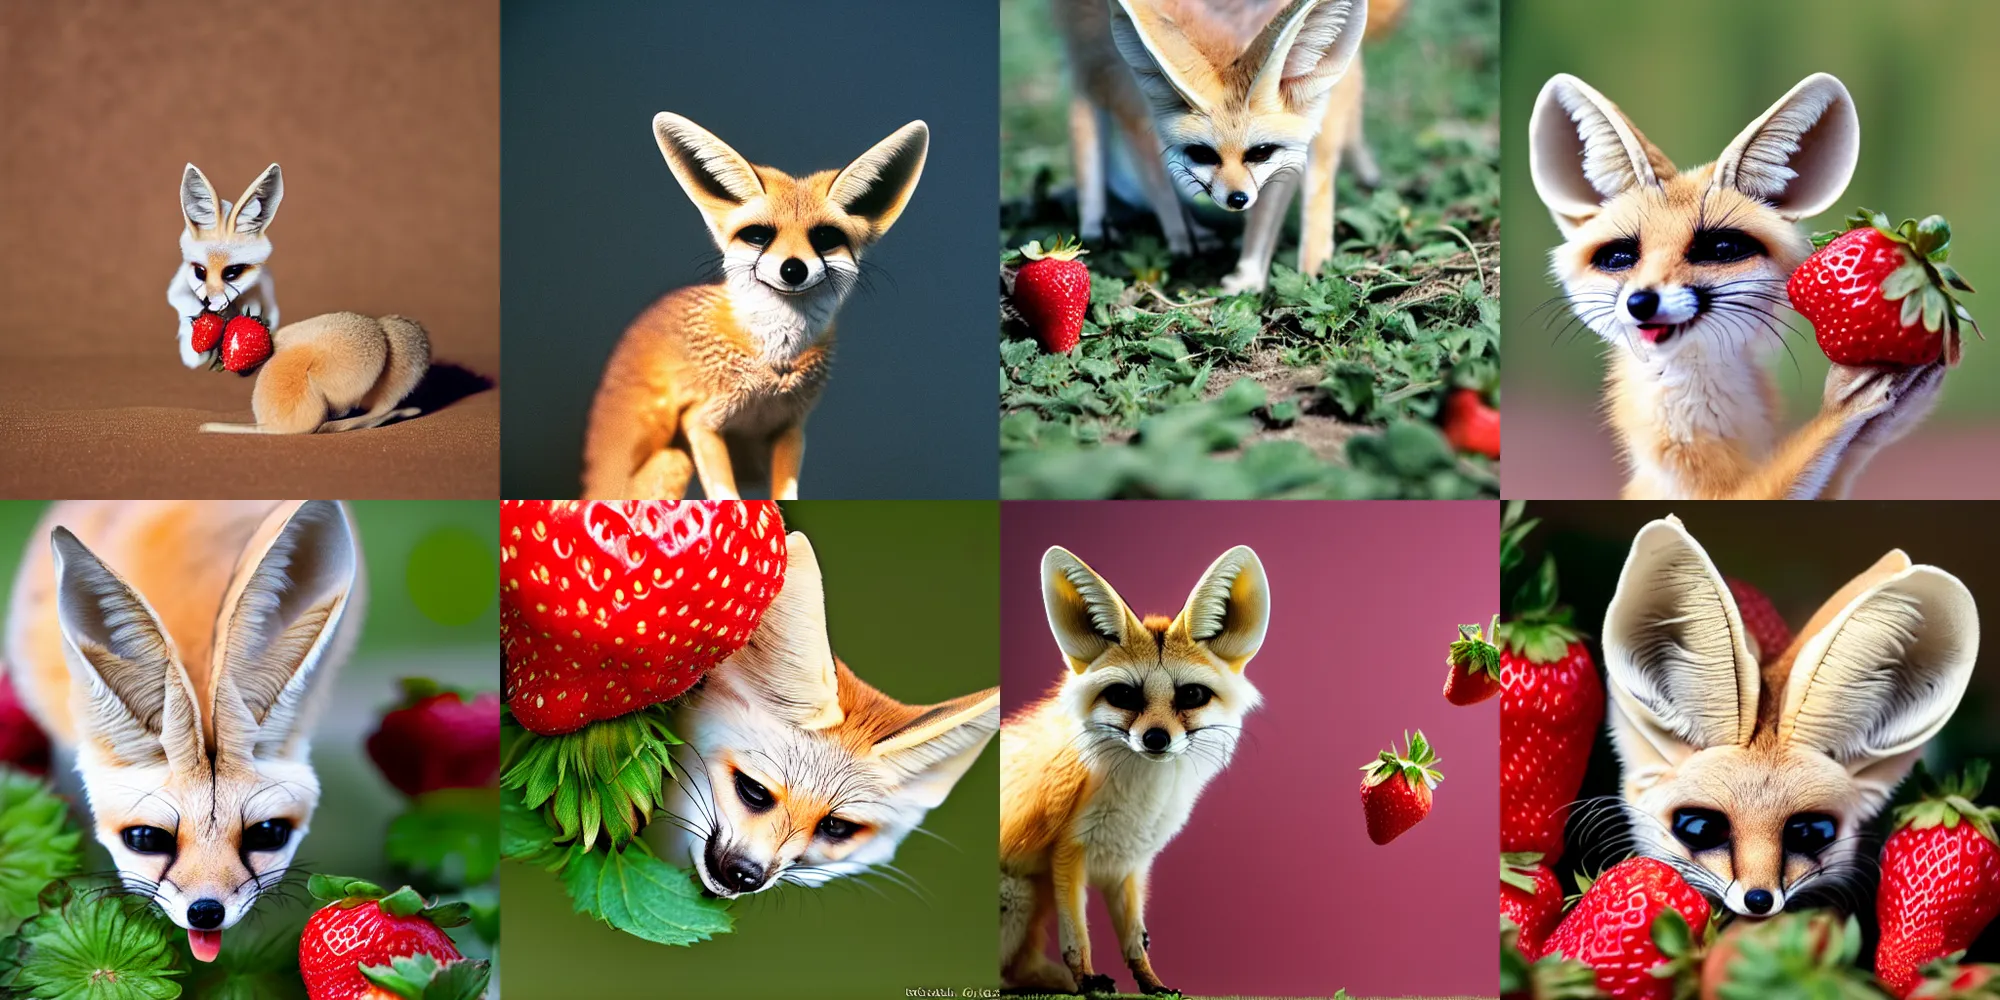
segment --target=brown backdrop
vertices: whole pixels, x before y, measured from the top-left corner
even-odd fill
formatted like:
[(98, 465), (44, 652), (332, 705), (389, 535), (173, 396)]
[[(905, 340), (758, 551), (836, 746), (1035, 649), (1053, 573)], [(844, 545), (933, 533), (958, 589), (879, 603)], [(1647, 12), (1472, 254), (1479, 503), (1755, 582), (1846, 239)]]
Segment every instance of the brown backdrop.
[[(493, 497), (498, 493), (498, 373), (499, 21), (495, 0), (172, 0), (30, 0), (0, 4), (0, 495), (160, 497), (328, 495)], [(424, 416), (375, 430), (291, 438), (198, 434), (202, 420), (248, 421), (251, 379), (181, 367), (174, 344), (175, 318), (163, 295), (179, 256), (178, 181), (190, 160), (231, 200), (271, 161), (283, 166), (286, 196), (270, 229), (279, 304), (286, 323), (331, 311), (407, 314), (425, 324), (439, 366), (420, 393)]]

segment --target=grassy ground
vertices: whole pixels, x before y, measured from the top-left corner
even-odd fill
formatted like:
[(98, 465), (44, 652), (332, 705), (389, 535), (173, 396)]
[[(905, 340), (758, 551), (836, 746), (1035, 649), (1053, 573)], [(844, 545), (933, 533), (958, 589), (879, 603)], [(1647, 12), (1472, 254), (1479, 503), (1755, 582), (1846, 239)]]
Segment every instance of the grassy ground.
[[(1184, 260), (1169, 257), (1150, 213), (1113, 214), (1115, 235), (1091, 249), (1092, 303), (1081, 346), (1069, 355), (1047, 355), (1015, 324), (1002, 321), (1000, 397), (1003, 497), (1472, 497), (1497, 495), (1497, 468), (1484, 459), (1455, 456), (1433, 426), (1444, 394), (1455, 382), (1492, 380), (1497, 369), (1499, 330), (1498, 12), (1496, 0), (1416, 0), (1395, 32), (1367, 48), (1367, 132), (1383, 171), (1383, 187), (1365, 192), (1343, 175), (1336, 205), (1338, 254), (1321, 275), (1305, 276), (1282, 262), (1296, 261), (1296, 224), (1289, 226), (1267, 292), (1224, 297), (1216, 285), (1234, 263), (1235, 243)], [(1002, 250), (1076, 229), (1065, 124), (1067, 78), (1045, 0), (1002, 0)]]

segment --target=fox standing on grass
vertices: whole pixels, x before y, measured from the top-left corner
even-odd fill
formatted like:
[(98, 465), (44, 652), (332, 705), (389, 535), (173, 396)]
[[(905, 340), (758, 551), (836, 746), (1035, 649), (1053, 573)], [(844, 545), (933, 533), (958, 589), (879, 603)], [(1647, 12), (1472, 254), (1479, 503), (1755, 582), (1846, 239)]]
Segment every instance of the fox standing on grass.
[(908, 123), (842, 169), (796, 178), (770, 167), (753, 165), (715, 136), (683, 117), (662, 111), (653, 121), (655, 140), (677, 180), (701, 213), (722, 256), (722, 283), (681, 288), (661, 299), (630, 326), (609, 360), (592, 406), (585, 445), (582, 495), (586, 499), (680, 499), (697, 475), (708, 499), (737, 499), (740, 483), (768, 483), (773, 499), (796, 499), (805, 443), (804, 424), (830, 374), (835, 314), (860, 277), (861, 256), (898, 220), (917, 186), (927, 155), (929, 131), (922, 120)]
[(1603, 641), (1610, 696), (1609, 728), (1623, 765), (1623, 798), (1640, 852), (1673, 865), (1693, 887), (1749, 918), (1777, 914), (1802, 895), (1849, 888), (1871, 863), (1857, 850), (1863, 831), (1911, 769), (1926, 743), (1951, 719), (1969, 682), (1978, 651), (1979, 625), (1973, 597), (1956, 577), (1893, 550), (1830, 597), (1787, 649), (1759, 649), (1746, 630), (1730, 590), (1707, 555), (1675, 517), (1647, 524), (1636, 537), (1605, 618)]
[[(1136, 617), (1110, 585), (1070, 552), (1056, 546), (1043, 555), (1041, 574), (1047, 617), (1067, 667), (1060, 684), (1047, 698), (1016, 713), (1002, 727), (1000, 974), (1006, 987), (1064, 993), (1113, 991), (1112, 978), (1094, 971), (1085, 916), (1087, 887), (1096, 886), (1103, 895), (1129, 970), (1144, 993), (1169, 992), (1151, 966), (1144, 912), (1151, 861), (1187, 822), (1199, 792), (1230, 761), (1243, 719), (1261, 699), (1243, 673), (1267, 632), (1270, 598), (1263, 566), (1252, 549), (1238, 545), (1209, 565), (1175, 619)], [(1044, 934), (1053, 913), (1063, 964), (1044, 954)]]
[(819, 886), (835, 878), (888, 870), (902, 840), (939, 806), (979, 756), (999, 726), (998, 687), (932, 705), (904, 705), (866, 684), (832, 654), (828, 639), (822, 578), (814, 551), (804, 535), (794, 532), (787, 538), (788, 560), (783, 586), (746, 646), (709, 672), (674, 716), (674, 730), (686, 745), (668, 813), (675, 817), (672, 858), (692, 868), (705, 892), (727, 899), (784, 884)]
[(1359, 52), (1364, 33), (1394, 25), (1405, 0), (1052, 0), (1067, 52), (1074, 90), (1068, 114), (1082, 237), (1087, 243), (1103, 239), (1108, 186), (1107, 165), (1129, 163), (1146, 202), (1158, 219), (1172, 254), (1194, 253), (1197, 234), (1180, 199), (1203, 196), (1230, 212), (1250, 211), (1238, 264), (1222, 285), (1227, 292), (1262, 290), (1293, 197), (1303, 188), (1299, 268), (1312, 275), (1331, 257), (1334, 246), (1334, 179), (1345, 152), (1363, 183), (1374, 185), (1379, 175), (1362, 134), (1363, 76)]
[(1530, 120), (1532, 180), (1566, 240), (1551, 253), (1552, 267), (1578, 320), (1609, 344), (1605, 410), (1629, 470), (1626, 499), (1840, 499), (1873, 454), (1919, 425), (1936, 402), (1944, 371), (1939, 363), (1902, 370), (1834, 365), (1827, 375), (1820, 412), (1786, 440), (1778, 441), (1779, 394), (1765, 363), (1784, 342), (1787, 279), (1814, 249), (1796, 222), (1831, 208), (1847, 187), (1860, 149), (1858, 115), (1845, 85), (1826, 73), (1808, 77), (1739, 134), (1713, 163), (1680, 172), (1613, 104), (1584, 82), (1565, 73), (1547, 81)]
[(213, 962), (223, 934), (285, 877), (310, 822), (321, 791), (309, 759), (309, 738), (318, 702), (362, 628), (365, 576), (355, 531), (343, 506), (335, 502), (71, 502), (54, 504), (35, 529), (15, 582), (7, 617), (5, 650), (12, 683), (34, 718), (59, 744), (73, 748), (97, 839), (111, 855), (126, 890), (152, 900), (171, 921), (187, 929), (194, 957)]

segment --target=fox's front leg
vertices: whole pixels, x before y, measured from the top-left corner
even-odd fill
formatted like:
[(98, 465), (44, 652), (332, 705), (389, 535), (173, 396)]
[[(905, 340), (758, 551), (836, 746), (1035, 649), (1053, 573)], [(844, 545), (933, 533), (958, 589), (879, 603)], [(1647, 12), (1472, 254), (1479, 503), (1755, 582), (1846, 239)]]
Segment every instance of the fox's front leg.
[(721, 414), (711, 407), (698, 407), (689, 412), (683, 423), (683, 430), (688, 440), (696, 472), (706, 497), (713, 500), (740, 500), (735, 481), (727, 444), (721, 432)]
[(1059, 844), (1052, 853), (1051, 872), (1061, 954), (1076, 981), (1079, 991), (1086, 994), (1115, 992), (1115, 984), (1109, 976), (1093, 973), (1086, 917), (1086, 858), (1082, 845), (1067, 841)]
[(1852, 442), (1870, 419), (1889, 411), (1895, 400), (1896, 376), (1887, 370), (1835, 367), (1828, 373), (1820, 412), (1782, 444), (1774, 456), (1724, 499), (1833, 499), (1828, 487)]
[(192, 369), (201, 367), (206, 361), (207, 353), (194, 351), (192, 347), (192, 320), (205, 309), (205, 304), (187, 287), (181, 270), (177, 269), (166, 292), (167, 299), (177, 315), (177, 340), (180, 358), (185, 367)]
[(1148, 994), (1175, 992), (1161, 983), (1151, 966), (1148, 953), (1150, 942), (1144, 923), (1144, 911), (1149, 869), (1143, 868), (1128, 875), (1105, 893), (1107, 908), (1127, 964), (1142, 992)]
[(1271, 259), (1298, 186), (1292, 174), (1281, 174), (1270, 179), (1259, 193), (1259, 200), (1251, 207), (1242, 238), (1242, 248), (1235, 270), (1221, 281), (1221, 287), (1226, 294), (1261, 291), (1267, 286)]
[(798, 480), (805, 444), (803, 422), (795, 423), (778, 434), (773, 441), (770, 478), (772, 500), (796, 500), (798, 496)]
[[(1886, 411), (1866, 421), (1850, 443), (1824, 491), (1825, 499), (1845, 498), (1853, 482), (1880, 450), (1903, 439), (1929, 416), (1940, 398), (1945, 369), (1942, 363), (1935, 363), (1886, 374), (1892, 401)], [(1835, 365), (1828, 378), (1851, 382), (1866, 376), (1875, 370)]]

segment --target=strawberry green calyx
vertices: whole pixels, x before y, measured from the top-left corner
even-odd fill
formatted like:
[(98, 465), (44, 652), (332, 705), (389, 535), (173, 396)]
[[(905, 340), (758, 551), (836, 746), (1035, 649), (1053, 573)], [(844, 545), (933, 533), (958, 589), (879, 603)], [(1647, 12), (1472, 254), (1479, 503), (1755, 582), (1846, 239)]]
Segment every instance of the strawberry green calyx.
[(602, 836), (616, 848), (628, 842), (644, 828), (664, 800), (663, 783), (674, 767), (670, 749), (681, 742), (669, 731), (666, 707), (657, 704), (629, 714), (590, 723), (579, 730), (547, 737), (513, 726), (510, 715), (503, 716), (514, 738), (503, 753), (502, 789), (519, 791), (527, 807), (542, 810), (556, 840), (576, 843), (588, 851)]
[(1542, 862), (1544, 856), (1537, 852), (1514, 852), (1501, 854), (1500, 879), (1503, 884), (1519, 889), (1532, 895), (1538, 890), (1533, 876), (1534, 868)]
[(1735, 956), (1726, 965), (1726, 977), (1714, 991), (1721, 1000), (1787, 1000), (1813, 998), (1832, 1000), (1878, 1000), (1882, 995), (1872, 978), (1855, 966), (1862, 942), (1859, 923), (1851, 916), (1837, 925), (1834, 916), (1823, 914), (1788, 913), (1746, 927), (1734, 937)]
[(1381, 752), (1377, 760), (1361, 767), (1365, 774), (1364, 783), (1373, 787), (1401, 773), (1412, 786), (1420, 783), (1434, 790), (1442, 779), (1442, 774), (1434, 767), (1438, 760), (1424, 735), (1419, 729), (1414, 736), (1405, 733), (1406, 753), (1398, 754), (1392, 744), (1390, 749)]
[(1951, 828), (1964, 821), (1989, 841), (2000, 844), (2000, 836), (1996, 836), (1996, 823), (2000, 823), (2000, 807), (1982, 807), (1974, 801), (1983, 789), (1990, 772), (1990, 763), (1983, 759), (1974, 759), (1959, 774), (1940, 778), (1930, 773), (1920, 761), (1914, 775), (1920, 794), (1917, 800), (1898, 807), (1894, 814), (1894, 829), (1906, 828), (1924, 829), (1939, 826)]
[[(1508, 609), (1513, 618), (1494, 627), (1493, 640), (1499, 647), (1538, 665), (1556, 662), (1566, 657), (1569, 644), (1583, 640), (1584, 634), (1571, 625), (1571, 610), (1559, 603), (1557, 569), (1553, 556), (1545, 554), (1537, 570), (1516, 588)], [(1524, 539), (1539, 523), (1539, 519), (1523, 517), (1525, 506), (1524, 501), (1513, 501), (1506, 506), (1502, 520), (1500, 566), (1503, 579), (1526, 561)]]
[(1531, 962), (1518, 946), (1519, 928), (1503, 916), (1501, 920), (1501, 953), (1500, 994), (1509, 1000), (1600, 1000), (1605, 996), (1598, 988), (1596, 974), (1590, 967), (1558, 954), (1550, 954)]
[(1019, 254), (1029, 260), (1037, 260), (1050, 259), (1068, 261), (1088, 253), (1079, 241), (1072, 237), (1064, 235), (1057, 237), (1045, 248), (1039, 240), (1032, 240), (1018, 249)]
[(384, 914), (396, 917), (420, 916), (442, 929), (466, 924), (470, 918), (470, 904), (463, 902), (434, 904), (410, 886), (403, 886), (389, 893), (379, 885), (365, 880), (334, 875), (314, 874), (308, 879), (307, 890), (313, 897), (344, 908), (374, 902)]
[(386, 965), (362, 965), (358, 970), (368, 982), (383, 991), (406, 1000), (477, 1000), (485, 995), (490, 981), (490, 964), (485, 961), (464, 960), (442, 963), (430, 954), (419, 954), (395, 957)]
[(1497, 679), (1499, 672), (1499, 650), (1494, 644), (1486, 640), (1485, 634), (1497, 634), (1499, 622), (1497, 613), (1493, 618), (1488, 633), (1483, 633), (1478, 623), (1458, 626), (1460, 638), (1449, 645), (1448, 664), (1473, 675), (1482, 674)]

